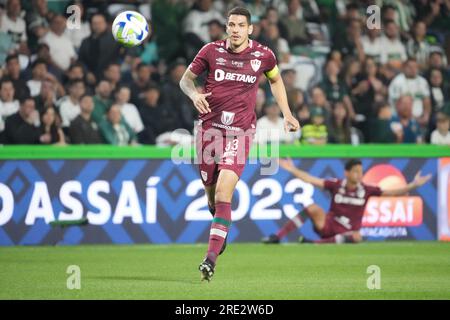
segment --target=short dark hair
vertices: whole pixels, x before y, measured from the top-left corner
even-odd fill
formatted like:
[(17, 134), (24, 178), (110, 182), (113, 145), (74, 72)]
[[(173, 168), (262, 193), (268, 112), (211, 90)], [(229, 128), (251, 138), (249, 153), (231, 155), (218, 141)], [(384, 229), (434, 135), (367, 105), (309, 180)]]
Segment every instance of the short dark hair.
[(88, 97), (92, 98), (94, 97), (90, 94), (86, 93), (84, 94), (80, 97), (80, 101), (81, 101), (86, 98)]
[(246, 8), (242, 7), (235, 7), (229, 11), (227, 17), (228, 18), (232, 15), (241, 15), (245, 16), (249, 25), (251, 24), (251, 15), (249, 11)]
[(274, 7), (272, 6), (268, 6), (266, 9), (265, 14), (262, 16), (265, 18), (267, 18), (267, 12), (270, 11), (276, 11), (278, 14), (278, 10)]
[(223, 28), (224, 27), (222, 22), (218, 19), (217, 18), (213, 19), (208, 22), (208, 26), (214, 25), (214, 24), (220, 27), (221, 28)]
[(176, 59), (174, 61), (168, 65), (168, 72), (170, 72), (180, 65), (186, 67), (187, 65), (187, 63), (185, 59), (180, 57)]
[(433, 67), (429, 69), (429, 73), (431, 78), (431, 75), (434, 71), (439, 72), (442, 74), (443, 74), (442, 70), (441, 69), (436, 67)]
[(18, 54), (11, 54), (7, 56), (5, 61), (6, 63), (6, 64), (10, 62), (12, 60), (19, 60), (19, 58)]
[(161, 88), (155, 83), (150, 83), (150, 84), (146, 86), (144, 92), (151, 91), (149, 90), (154, 90), (161, 91)]
[(448, 114), (447, 114), (443, 111), (438, 111), (436, 114), (436, 122), (443, 121), (448, 121), (450, 118)]
[(35, 101), (34, 98), (27, 94), (28, 95), (25, 95), (21, 97), (20, 98), (19, 100), (20, 106), (24, 105), (26, 101), (31, 100), (34, 102)]
[(111, 82), (107, 79), (103, 77), (99, 79), (96, 84), (95, 87), (97, 87), (101, 84), (99, 83), (105, 82), (109, 83), (111, 86)]
[(382, 14), (385, 14), (386, 11), (391, 10), (396, 10), (394, 6), (389, 4), (385, 5), (383, 5), (381, 11)]
[(51, 25), (57, 18), (61, 18), (61, 17), (65, 19), (67, 18), (63, 15), (61, 14), (54, 14), (50, 19), (51, 20), (49, 21)]
[(31, 68), (32, 69), (33, 69), (37, 66), (41, 64), (43, 64), (47, 66), (47, 64), (45, 60), (39, 58), (37, 59), (32, 63)]
[(420, 19), (415, 21), (414, 20), (413, 26), (416, 26), (420, 23), (422, 23), (426, 25), (426, 22), (424, 20)]
[(122, 89), (126, 89), (131, 90), (130, 86), (126, 84), (121, 84), (117, 86), (116, 91), (117, 92), (121, 90)]
[(76, 61), (74, 62), (69, 66), (68, 71), (70, 71), (74, 69), (74, 68), (78, 68), (78, 67), (83, 69), (84, 72), (85, 70), (84, 65), (80, 62)]
[(296, 70), (291, 68), (287, 68), (289, 69), (283, 69), (281, 72), (281, 76), (284, 76), (289, 73), (293, 73), (296, 74)]
[(46, 43), (39, 43), (36, 50), (37, 52), (44, 48), (47, 48), (49, 50), (50, 48), (48, 44)]
[(2, 88), (3, 84), (6, 83), (11, 83), (14, 87), (14, 83), (12, 79), (8, 77), (4, 77), (0, 79), (0, 88)]
[(362, 164), (361, 160), (357, 159), (352, 159), (348, 160), (345, 164), (345, 171), (350, 171), (353, 167), (358, 165), (362, 165)]
[(397, 26), (396, 22), (394, 20), (390, 19), (386, 19), (385, 21), (384, 19), (384, 26), (387, 27), (387, 25), (393, 24)]
[(347, 4), (346, 7), (346, 11), (355, 10), (359, 10), (359, 7), (357, 3), (352, 2), (352, 3)]
[(89, 19), (89, 23), (92, 24), (92, 21), (94, 17), (99, 16), (103, 17), (106, 22), (108, 22), (108, 18), (106, 14), (105, 16), (105, 14), (100, 12), (95, 12), (97, 13), (92, 14)]
[(373, 105), (374, 111), (375, 109), (375, 114), (377, 114), (378, 115), (381, 110), (385, 108), (390, 108), (390, 104), (386, 101), (378, 101)]
[(112, 66), (119, 66), (120, 69), (120, 63), (119, 63), (116, 61), (113, 62), (109, 63), (104, 70), (106, 70)]
[(83, 79), (79, 78), (75, 78), (75, 79), (70, 80), (67, 85), (68, 88), (72, 87), (79, 83), (83, 83), (81, 84), (86, 85)]
[(131, 93), (131, 89), (130, 86), (129, 86), (125, 84), (122, 84), (118, 86), (117, 87), (114, 91), (113, 94), (115, 97), (122, 89), (126, 89), (130, 91)]
[(141, 62), (137, 65), (136, 70), (138, 71), (142, 68), (149, 67), (151, 66), (143, 62)]

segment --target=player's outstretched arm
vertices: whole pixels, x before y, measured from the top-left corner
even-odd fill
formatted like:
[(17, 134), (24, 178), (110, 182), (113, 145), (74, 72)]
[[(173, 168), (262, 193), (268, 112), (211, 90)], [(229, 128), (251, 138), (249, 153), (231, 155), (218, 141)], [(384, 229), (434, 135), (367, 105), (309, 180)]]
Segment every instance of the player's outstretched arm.
[(285, 87), (283, 81), (279, 73), (274, 74), (276, 75), (271, 76), (266, 74), (266, 75), (269, 80), (271, 88), (272, 93), (283, 114), (285, 131), (287, 132), (289, 131), (293, 132), (298, 131), (300, 127), (299, 123), (292, 114), (289, 107)]
[(408, 185), (402, 188), (399, 188), (387, 190), (382, 190), (382, 196), (399, 196), (404, 195), (413, 190), (420, 187), (426, 183), (431, 179), (432, 175), (430, 174), (429, 174), (425, 176), (421, 176), (421, 172), (419, 171), (415, 176), (414, 180), (408, 184)]
[(320, 188), (324, 188), (324, 179), (321, 179), (311, 175), (304, 171), (300, 170), (296, 168), (292, 160), (293, 159), (288, 158), (286, 159), (280, 159), (278, 160), (280, 167), (281, 167), (296, 177), (305, 182), (310, 183), (315, 186)]
[(211, 112), (210, 107), (209, 109), (209, 104), (206, 99), (212, 93), (207, 93), (203, 94), (198, 92), (195, 86), (195, 82), (194, 81), (198, 76), (188, 69), (187, 69), (179, 83), (181, 90), (192, 100), (195, 107), (201, 115), (203, 114)]

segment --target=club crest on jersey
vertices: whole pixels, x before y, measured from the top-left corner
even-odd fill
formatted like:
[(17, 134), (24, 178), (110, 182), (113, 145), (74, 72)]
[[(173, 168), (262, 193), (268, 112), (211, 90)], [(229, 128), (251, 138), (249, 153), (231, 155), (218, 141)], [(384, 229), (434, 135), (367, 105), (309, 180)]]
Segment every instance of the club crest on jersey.
[(204, 181), (207, 181), (208, 174), (206, 173), (208, 172), (202, 171), (201, 172), (201, 176)]
[(233, 123), (234, 119), (235, 113), (230, 112), (222, 111), (221, 122), (225, 125), (231, 125)]
[(255, 73), (256, 72), (259, 70), (259, 69), (261, 65), (261, 61), (257, 59), (254, 59), (249, 62), (251, 62), (251, 66)]

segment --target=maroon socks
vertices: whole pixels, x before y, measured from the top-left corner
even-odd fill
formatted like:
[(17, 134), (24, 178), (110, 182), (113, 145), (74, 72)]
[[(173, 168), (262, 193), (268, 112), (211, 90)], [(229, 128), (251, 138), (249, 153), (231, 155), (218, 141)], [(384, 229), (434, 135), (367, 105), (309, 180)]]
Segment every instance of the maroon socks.
[(215, 205), (215, 213), (210, 230), (209, 245), (207, 255), (206, 257), (213, 263), (215, 264), (218, 255), (221, 250), (228, 232), (231, 225), (231, 203), (221, 202), (217, 202)]

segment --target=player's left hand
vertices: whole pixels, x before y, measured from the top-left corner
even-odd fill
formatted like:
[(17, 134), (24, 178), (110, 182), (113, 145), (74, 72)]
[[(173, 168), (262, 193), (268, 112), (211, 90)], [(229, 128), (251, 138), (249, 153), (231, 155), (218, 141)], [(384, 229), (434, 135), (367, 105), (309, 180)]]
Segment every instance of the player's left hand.
[(413, 182), (414, 186), (416, 187), (420, 187), (426, 183), (431, 179), (432, 175), (433, 174), (429, 174), (425, 176), (421, 176), (421, 171), (419, 171), (415, 176)]
[(284, 128), (286, 132), (294, 132), (300, 129), (300, 125), (297, 119), (296, 119), (291, 115), (284, 118)]

